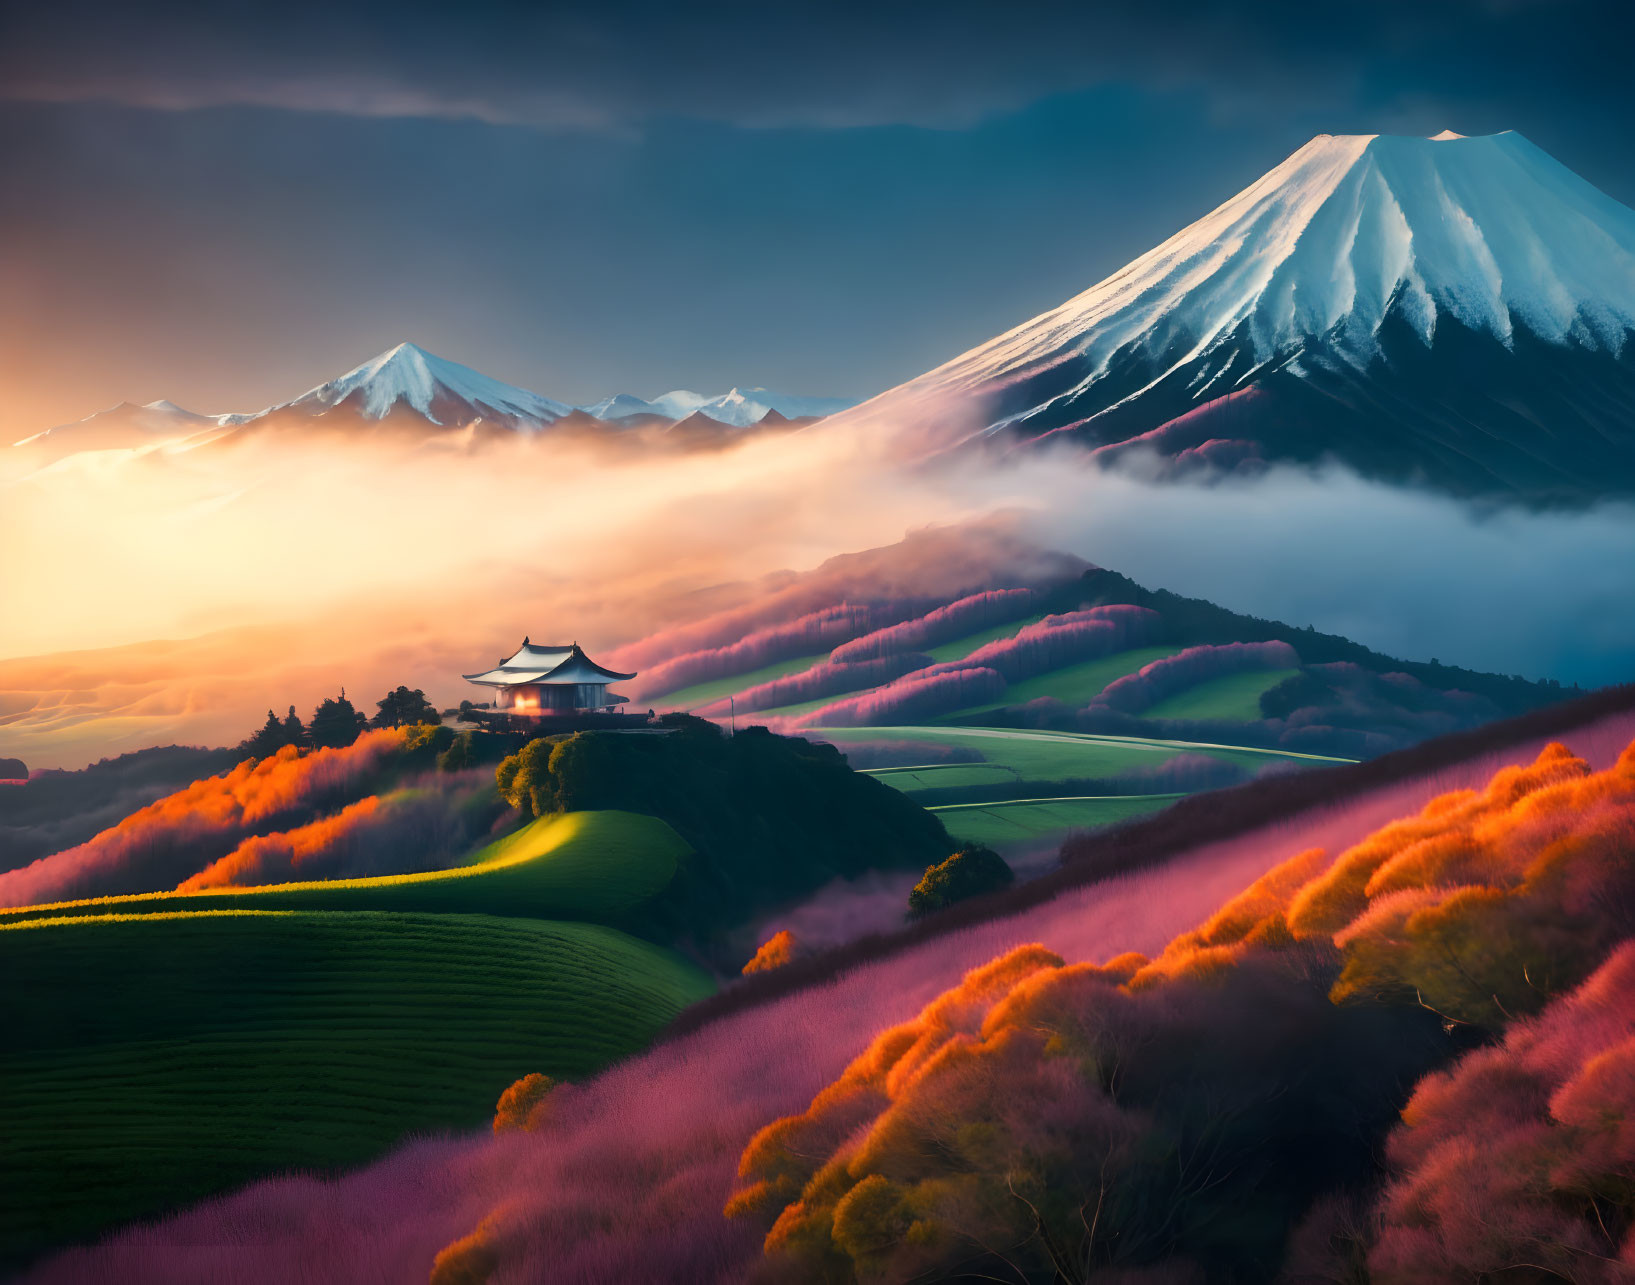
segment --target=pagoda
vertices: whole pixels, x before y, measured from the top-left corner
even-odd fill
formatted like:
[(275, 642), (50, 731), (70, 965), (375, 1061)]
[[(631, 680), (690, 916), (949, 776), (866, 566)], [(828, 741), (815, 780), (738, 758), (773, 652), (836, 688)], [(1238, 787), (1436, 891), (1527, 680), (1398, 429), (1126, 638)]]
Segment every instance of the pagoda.
[(535, 646), (526, 636), (520, 648), (491, 670), (462, 676), (471, 683), (494, 689), (493, 709), (519, 715), (555, 715), (606, 711), (627, 702), (627, 697), (608, 692), (609, 683), (634, 678), (636, 673), (620, 673), (593, 662), (575, 642), (566, 646)]

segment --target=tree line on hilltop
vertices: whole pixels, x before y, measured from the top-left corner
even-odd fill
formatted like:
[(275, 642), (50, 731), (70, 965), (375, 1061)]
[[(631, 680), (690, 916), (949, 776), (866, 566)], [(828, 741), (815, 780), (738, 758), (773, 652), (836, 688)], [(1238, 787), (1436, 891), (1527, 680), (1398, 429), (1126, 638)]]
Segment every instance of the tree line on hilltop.
[(377, 713), (369, 718), (348, 699), (343, 688), (337, 697), (324, 699), (304, 725), (292, 704), (282, 720), (269, 708), (265, 725), (239, 745), (241, 752), (259, 758), (271, 756), (286, 746), (301, 748), (340, 748), (350, 745), (368, 728), (387, 728), (440, 723), (441, 716), (422, 691), (401, 685), (376, 702)]

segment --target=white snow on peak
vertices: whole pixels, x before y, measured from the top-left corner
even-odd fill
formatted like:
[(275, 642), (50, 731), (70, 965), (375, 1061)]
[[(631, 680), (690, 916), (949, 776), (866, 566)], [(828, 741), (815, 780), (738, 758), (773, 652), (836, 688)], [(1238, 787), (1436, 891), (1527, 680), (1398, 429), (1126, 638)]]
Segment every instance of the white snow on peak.
[(776, 393), (760, 387), (742, 388), (735, 387), (727, 393), (711, 397), (684, 390), (675, 390), (648, 401), (624, 393), (581, 408), (600, 419), (613, 419), (638, 414), (652, 414), (678, 420), (699, 411), (722, 424), (737, 427), (749, 427), (759, 422), (773, 409), (789, 419), (832, 414), (856, 404), (846, 399), (798, 396)]
[(1143, 351), (1170, 368), (1221, 352), (1228, 337), (1246, 338), (1257, 363), (1288, 357), (1319, 336), (1363, 362), (1378, 352), (1378, 333), (1388, 311), (1405, 317), (1428, 345), (1442, 316), (1509, 342), (1518, 323), (1545, 340), (1618, 352), (1635, 324), (1635, 212), (1601, 192), (1514, 131), (1479, 137), (1318, 136), (1238, 195), (1079, 296), (861, 407), (864, 415), (902, 407), (902, 400), (974, 394), (1069, 357), (1086, 360), (1088, 372), (1069, 398), (1106, 372), (1115, 355)]
[(597, 419), (612, 420), (639, 415), (664, 415), (663, 411), (656, 407), (654, 403), (632, 395), (620, 393), (599, 402), (579, 407)]
[(684, 389), (678, 389), (665, 393), (651, 401), (656, 412), (677, 419), (684, 418), (713, 398)]
[(701, 413), (718, 422), (737, 427), (747, 427), (759, 422), (771, 409), (771, 400), (761, 400), (758, 395), (764, 395), (766, 390), (757, 388), (746, 390), (735, 387), (726, 393), (704, 402), (695, 409), (695, 413)]
[(206, 419), (211, 417), (198, 415), (166, 399), (160, 399), (144, 404), (142, 409), (156, 412), (160, 414), (189, 419)]
[(401, 402), (439, 425), (438, 411), (450, 403), (459, 409), (458, 423), (464, 423), (478, 414), (497, 419), (510, 419), (538, 427), (552, 422), (568, 412), (568, 407), (538, 394), (500, 382), (463, 365), (436, 356), (411, 343), (402, 343), (274, 410), (288, 408), (321, 411), (361, 394), (359, 410), (367, 419), (382, 419)]
[(1459, 140), (1467, 137), (1450, 129), (1445, 129), (1435, 135), (1429, 137), (1427, 141), (1437, 142)]

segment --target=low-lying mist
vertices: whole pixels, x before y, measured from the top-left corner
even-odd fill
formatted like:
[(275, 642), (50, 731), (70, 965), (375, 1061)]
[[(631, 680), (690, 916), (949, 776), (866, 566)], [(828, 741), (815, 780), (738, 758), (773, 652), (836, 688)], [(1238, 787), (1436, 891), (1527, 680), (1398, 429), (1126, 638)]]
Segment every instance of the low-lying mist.
[(343, 686), (364, 702), (405, 681), (444, 706), (475, 694), (458, 675), (490, 664), (524, 635), (639, 656), (642, 669), (665, 658), (628, 644), (725, 610), (748, 613), (830, 559), (915, 538), (871, 559), (836, 562), (820, 574), (844, 593), (945, 594), (1034, 576), (1057, 550), (1232, 608), (1344, 634), (1393, 654), (1593, 685), (1635, 672), (1635, 511), (1616, 505), (1580, 512), (1482, 511), (1432, 494), (1365, 483), (1346, 473), (1284, 471), (1208, 484), (1102, 471), (1074, 450), (903, 464), (878, 429), (820, 425), (802, 432), (760, 434), (724, 450), (651, 454), (588, 440), (433, 438), (265, 433), (189, 449), (83, 453), (0, 488), (0, 698), (0, 750), (36, 767), (69, 765), (164, 741), (229, 744), (292, 701), (302, 713)]

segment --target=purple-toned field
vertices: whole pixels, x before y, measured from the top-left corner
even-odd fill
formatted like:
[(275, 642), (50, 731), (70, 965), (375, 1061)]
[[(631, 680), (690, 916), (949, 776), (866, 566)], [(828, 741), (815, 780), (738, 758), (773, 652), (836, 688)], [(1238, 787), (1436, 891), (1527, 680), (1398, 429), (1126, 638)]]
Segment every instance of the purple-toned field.
[(1274, 864), (1306, 848), (1335, 852), (1447, 790), (1480, 785), (1501, 765), (1529, 761), (1546, 741), (1560, 739), (1596, 767), (1605, 767), (1635, 736), (1635, 714), (1625, 713), (1477, 757), (1418, 779), (1359, 795), (1334, 808), (1315, 809), (1230, 840), (1198, 846), (1161, 866), (1074, 889), (1026, 912), (925, 940), (828, 982), (718, 1020), (564, 1093), (551, 1123), (539, 1133), (426, 1141), (406, 1148), (374, 1166), (333, 1181), (296, 1177), (262, 1183), (150, 1227), (127, 1230), (100, 1247), (61, 1254), (24, 1278), (39, 1285), (75, 1283), (261, 1285), (307, 1282), (390, 1283), (427, 1279), (437, 1251), (470, 1232), (503, 1205), (509, 1226), (527, 1226), (529, 1242), (506, 1257), (491, 1281), (731, 1280), (742, 1276), (759, 1255), (758, 1233), (721, 1215), (743, 1146), (756, 1129), (776, 1116), (801, 1110), (879, 1030), (910, 1017), (970, 969), (1021, 943), (1039, 941), (1070, 959), (1104, 959), (1129, 949), (1153, 954)]

